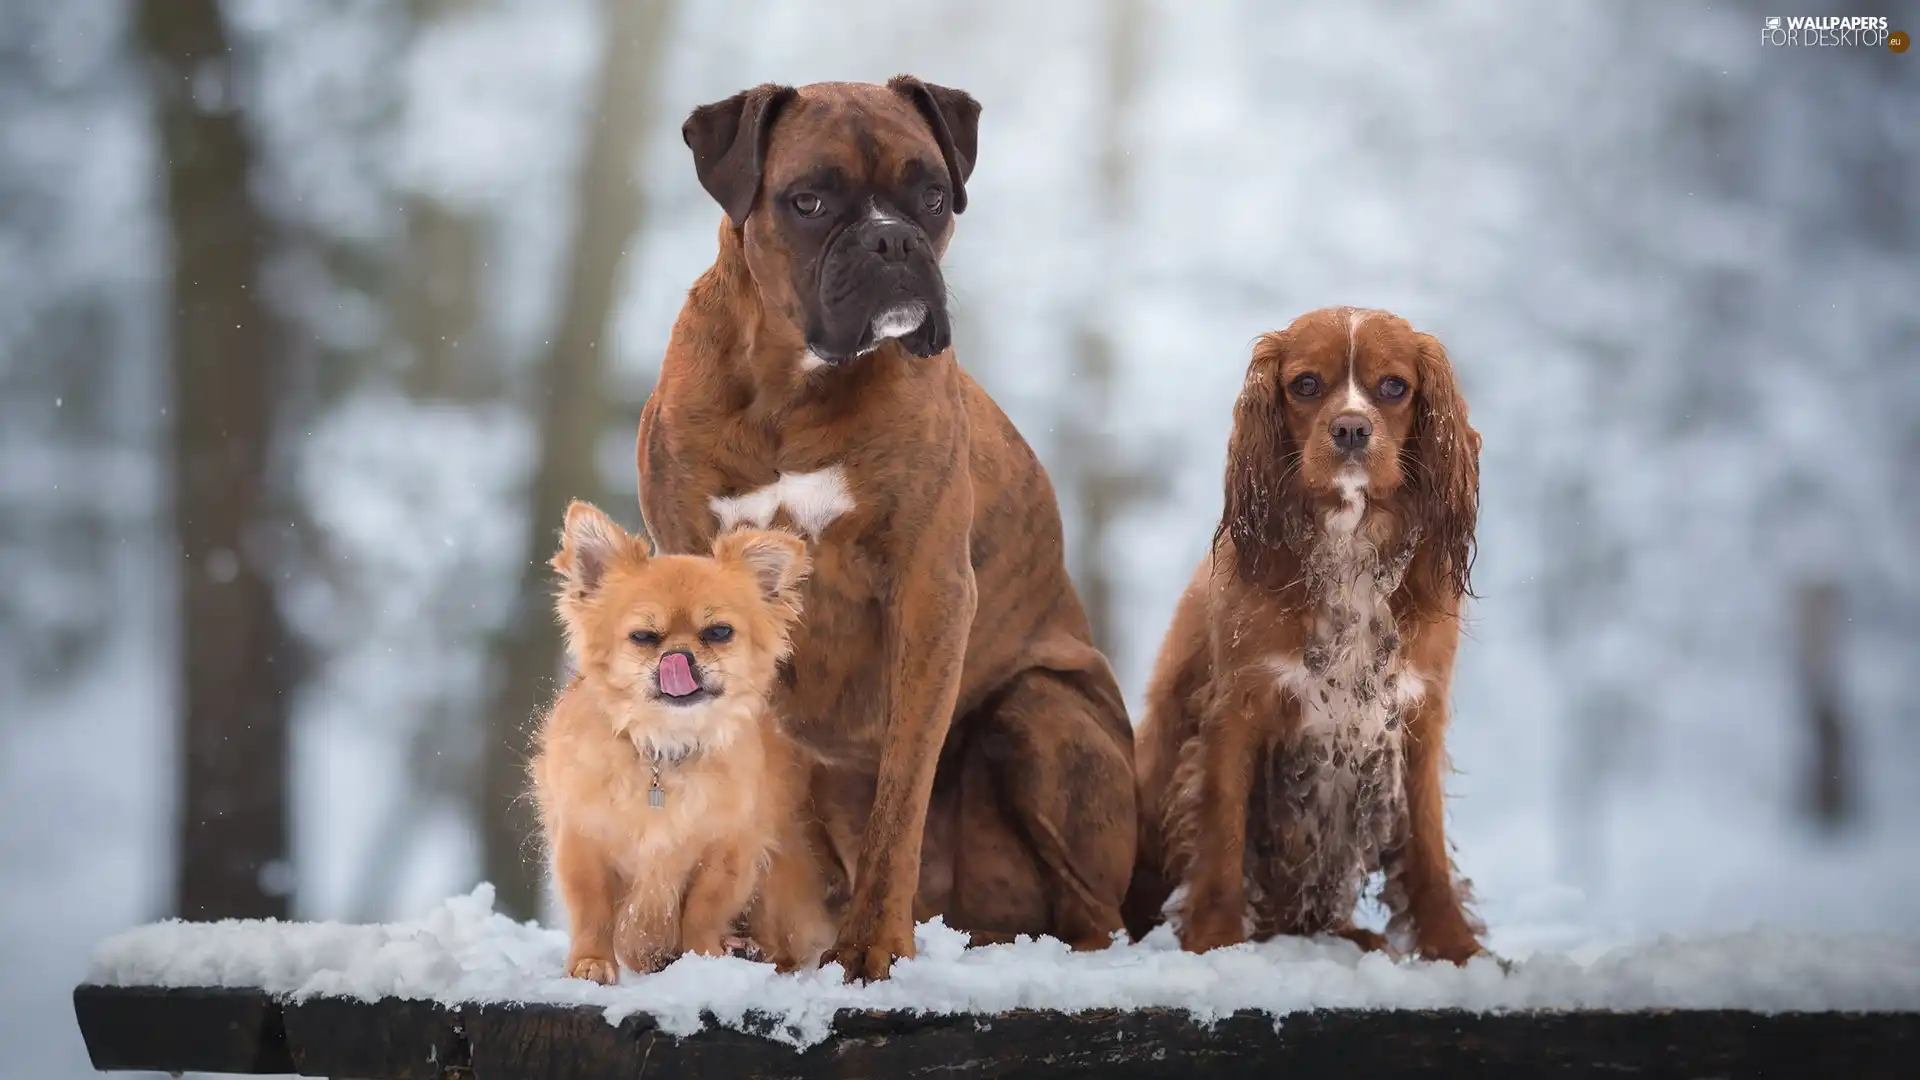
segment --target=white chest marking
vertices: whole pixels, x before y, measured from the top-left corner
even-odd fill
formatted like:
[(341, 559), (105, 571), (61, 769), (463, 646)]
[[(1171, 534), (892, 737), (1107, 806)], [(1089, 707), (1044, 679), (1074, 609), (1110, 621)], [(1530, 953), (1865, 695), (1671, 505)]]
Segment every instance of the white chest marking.
[(1302, 654), (1270, 656), (1266, 662), (1283, 689), (1300, 702), (1303, 733), (1338, 742), (1376, 745), (1398, 730), (1405, 713), (1425, 695), (1425, 679), (1403, 660), (1396, 624), (1376, 573), (1377, 562), (1350, 527), (1343, 533), (1330, 532), (1322, 541), (1327, 559), (1324, 597), (1314, 619), (1312, 640)]
[(856, 506), (843, 467), (835, 465), (808, 473), (783, 473), (775, 482), (737, 496), (713, 496), (709, 503), (723, 533), (745, 525), (762, 529), (772, 527), (778, 514), (784, 509), (794, 525), (816, 541), (834, 521)]
[(1343, 502), (1341, 506), (1329, 511), (1325, 516), (1324, 522), (1328, 536), (1342, 538), (1351, 545), (1353, 534), (1365, 513), (1367, 506), (1366, 473), (1345, 468), (1335, 478), (1335, 483), (1342, 490)]

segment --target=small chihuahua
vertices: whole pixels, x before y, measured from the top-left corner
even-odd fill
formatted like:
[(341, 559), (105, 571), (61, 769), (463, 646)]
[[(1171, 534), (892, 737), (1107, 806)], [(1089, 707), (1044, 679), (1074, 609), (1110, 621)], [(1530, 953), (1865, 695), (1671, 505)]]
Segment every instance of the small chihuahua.
[(530, 771), (560, 894), (571, 920), (569, 975), (613, 984), (621, 963), (639, 974), (657, 970), (684, 951), (718, 956), (744, 911), (753, 941), (782, 971), (812, 965), (833, 935), (809, 827), (807, 765), (799, 750), (781, 732), (769, 701), (779, 661), (787, 656), (809, 565), (803, 540), (781, 531), (736, 531), (716, 539), (710, 556), (651, 556), (647, 546), (590, 504), (574, 501), (566, 516), (562, 547), (551, 563), (564, 579), (555, 605), (578, 670), (542, 722)]

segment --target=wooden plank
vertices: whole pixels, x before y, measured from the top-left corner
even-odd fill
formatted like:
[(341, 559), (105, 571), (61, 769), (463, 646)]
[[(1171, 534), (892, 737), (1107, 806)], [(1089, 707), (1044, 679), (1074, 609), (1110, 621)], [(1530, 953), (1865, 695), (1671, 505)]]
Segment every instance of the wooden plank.
[(138, 1070), (254, 1074), (282, 1074), (294, 1071), (277, 1001), (257, 991), (214, 989), (115, 988), (83, 985), (74, 990), (75, 1013), (93, 1065), (98, 1070)]
[(314, 998), (282, 1004), (294, 1071), (301, 1075), (372, 1080), (436, 1080), (468, 1065), (467, 1048), (459, 1012), (430, 1002), (390, 999), (372, 1003), (340, 998)]
[(531, 1006), (467, 1011), (474, 1077), (674, 1078), (719, 1076), (773, 1080), (854, 1077), (1092, 1077), (1269, 1078), (1279, 1075), (1352, 1077), (1482, 1077), (1508, 1075), (1687, 1077), (1912, 1077), (1920, 1040), (1920, 1016), (1885, 1014), (1754, 1014), (1738, 1012), (1604, 1013), (1321, 1012), (1292, 1015), (1277, 1026), (1266, 1014), (1239, 1014), (1208, 1029), (1176, 1011), (1019, 1012), (990, 1017), (844, 1013), (830, 1042), (799, 1053), (773, 1041), (718, 1028), (682, 1040), (658, 1033), (649, 1020), (631, 1019), (615, 1028), (592, 1011)]
[[(917, 1016), (901, 1013), (842, 1013), (828, 1042), (801, 1052), (764, 1037), (715, 1027), (685, 1039), (662, 1034), (648, 1016), (608, 1025), (599, 1009), (548, 1005), (469, 1005), (451, 1009), (420, 1002), (317, 999), (277, 1006), (263, 995), (239, 991), (114, 990), (83, 987), (75, 999), (96, 1067), (223, 1072), (284, 1072), (375, 1080), (508, 1080), (715, 1077), (798, 1080), (859, 1077), (1178, 1077), (1183, 1080), (1291, 1075), (1363, 1078), (1533, 1076), (1910, 1078), (1920, 1057), (1920, 1013), (1753, 1013), (1734, 1011), (1469, 1013), (1460, 1011), (1321, 1011), (1274, 1018), (1243, 1012), (1209, 1027), (1173, 1010), (1023, 1011), (991, 1016)], [(188, 1030), (209, 1031), (209, 1016), (245, 1004), (255, 1019), (284, 1015), (280, 1056), (212, 1053)], [(172, 1042), (147, 1033), (169, 1031)]]

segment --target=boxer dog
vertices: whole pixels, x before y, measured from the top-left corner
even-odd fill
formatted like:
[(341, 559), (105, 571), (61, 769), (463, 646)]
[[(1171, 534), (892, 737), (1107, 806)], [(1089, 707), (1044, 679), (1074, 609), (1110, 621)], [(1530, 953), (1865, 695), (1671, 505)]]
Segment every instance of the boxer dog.
[(1059, 510), (1047, 474), (1007, 418), (955, 360), (940, 260), (952, 236), (976, 156), (979, 104), (966, 93), (903, 76), (878, 84), (764, 85), (694, 110), (682, 129), (700, 182), (724, 210), (716, 261), (690, 289), (640, 425), (637, 453), (644, 524), (662, 552), (704, 552), (716, 534), (738, 527), (786, 527), (809, 538), (814, 569), (776, 702), (785, 725), (817, 757), (812, 786), (838, 870), (836, 959), (849, 980), (887, 978), (894, 960), (914, 955), (913, 921), (938, 914), (982, 943), (1044, 932), (1082, 949), (1104, 948), (1117, 930), (1137, 844), (1131, 730), (1117, 686), (1065, 570)]

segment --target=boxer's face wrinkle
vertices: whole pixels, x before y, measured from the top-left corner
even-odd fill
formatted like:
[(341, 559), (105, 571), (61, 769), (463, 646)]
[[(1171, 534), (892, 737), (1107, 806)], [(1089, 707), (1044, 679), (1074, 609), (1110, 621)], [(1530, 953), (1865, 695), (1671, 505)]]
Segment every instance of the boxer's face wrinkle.
[(871, 131), (862, 129), (855, 132), (855, 145), (867, 175), (876, 175), (880, 172), (881, 144)]
[(801, 362), (806, 371), (852, 361), (893, 340), (913, 356), (931, 357), (947, 350), (951, 335), (945, 284), (939, 261), (953, 232), (953, 216), (959, 196), (938, 131), (912, 97), (893, 88), (856, 91), (857, 101), (802, 88), (780, 111), (768, 139), (757, 214), (748, 217), (744, 231), (750, 269), (759, 280), (767, 310), (802, 336)]
[[(910, 158), (889, 170), (880, 156), (881, 143), (865, 133), (854, 140), (865, 176), (851, 176), (839, 166), (811, 171), (782, 188), (779, 226), (792, 255), (793, 288), (804, 309), (808, 349), (830, 363), (842, 363), (870, 351), (880, 343), (876, 333), (895, 335), (914, 356), (935, 356), (951, 343), (945, 284), (939, 265), (940, 238), (948, 227), (947, 199), (927, 197), (931, 187), (950, 192), (944, 166), (936, 159)], [(801, 215), (793, 201), (804, 193), (821, 199), (822, 207), (811, 216)]]

